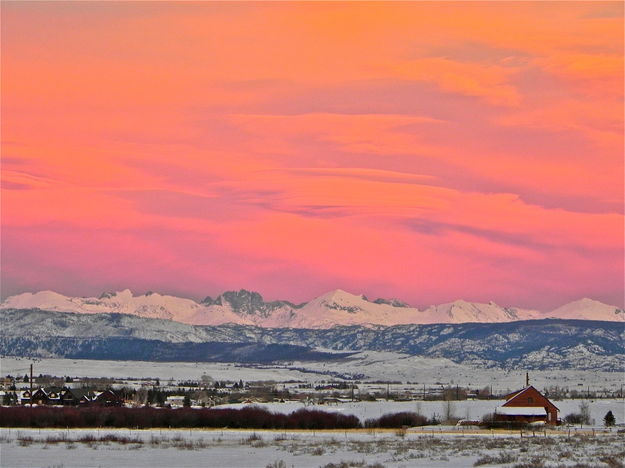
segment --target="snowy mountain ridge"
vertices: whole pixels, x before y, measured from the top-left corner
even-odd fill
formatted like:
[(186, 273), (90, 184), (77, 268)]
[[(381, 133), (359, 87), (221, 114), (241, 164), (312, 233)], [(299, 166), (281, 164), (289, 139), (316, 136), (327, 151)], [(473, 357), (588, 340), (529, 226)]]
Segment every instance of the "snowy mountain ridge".
[(214, 326), (189, 325), (171, 320), (148, 318), (116, 313), (83, 314), (46, 311), (38, 309), (0, 309), (0, 354), (5, 356), (58, 357), (78, 359), (134, 360), (184, 362), (237, 362), (316, 361), (350, 359), (350, 354), (365, 351), (399, 353), (430, 358), (445, 358), (457, 363), (474, 365), (483, 368), (497, 367), (511, 369), (562, 369), (623, 371), (625, 352), (625, 328), (622, 322), (551, 319), (492, 323), (477, 323), (377, 326), (344, 326), (314, 329), (292, 328), (272, 328), (233, 324)]
[(362, 295), (358, 296), (339, 289), (324, 294), (307, 303), (295, 304), (284, 300), (265, 302), (260, 293), (243, 290), (225, 292), (216, 298), (207, 297), (199, 303), (190, 299), (150, 292), (136, 296), (128, 289), (113, 293), (104, 293), (98, 297), (70, 297), (51, 291), (17, 294), (0, 303), (0, 309), (36, 309), (87, 314), (110, 313), (127, 314), (141, 317), (163, 319), (196, 325), (220, 325), (228, 323), (273, 328), (328, 328), (344, 325), (384, 325), (451, 323), (494, 323), (551, 318), (610, 321), (625, 321), (625, 310), (586, 298), (566, 304), (550, 312), (545, 313), (534, 310), (500, 306), (492, 302), (485, 304), (459, 300), (449, 303), (431, 306), (423, 310), (411, 307), (396, 299), (378, 299), (371, 301)]

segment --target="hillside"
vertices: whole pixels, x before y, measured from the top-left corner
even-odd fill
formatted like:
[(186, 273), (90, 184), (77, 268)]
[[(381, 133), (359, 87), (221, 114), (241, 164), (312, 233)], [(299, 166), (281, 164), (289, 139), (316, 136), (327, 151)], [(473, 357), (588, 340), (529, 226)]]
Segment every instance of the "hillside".
[(308, 360), (347, 359), (347, 355), (326, 354), (371, 351), (403, 353), (408, 355), (446, 358), (454, 362), (489, 367), (536, 369), (558, 368), (563, 369), (623, 371), (625, 359), (625, 328), (618, 322), (551, 319), (495, 323), (478, 323), (380, 326), (345, 326), (322, 329), (288, 328), (267, 328), (245, 325), (197, 326), (159, 319), (151, 319), (119, 314), (88, 315), (24, 309), (0, 310), (0, 351), (3, 355), (41, 357), (65, 357), (91, 359), (257, 362), (280, 360)]

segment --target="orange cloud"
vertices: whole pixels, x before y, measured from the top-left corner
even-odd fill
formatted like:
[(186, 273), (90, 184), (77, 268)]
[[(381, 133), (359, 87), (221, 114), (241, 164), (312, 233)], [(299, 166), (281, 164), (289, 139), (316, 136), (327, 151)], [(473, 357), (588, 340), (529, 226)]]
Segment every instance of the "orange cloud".
[(415, 60), (395, 66), (395, 71), (401, 78), (415, 80), (431, 81), (438, 85), (440, 90), (485, 98), (490, 102), (497, 105), (517, 106), (521, 99), (517, 89), (510, 82), (509, 78), (514, 72), (513, 68), (493, 65), (487, 67), (482, 64), (457, 62), (444, 58), (433, 57)]

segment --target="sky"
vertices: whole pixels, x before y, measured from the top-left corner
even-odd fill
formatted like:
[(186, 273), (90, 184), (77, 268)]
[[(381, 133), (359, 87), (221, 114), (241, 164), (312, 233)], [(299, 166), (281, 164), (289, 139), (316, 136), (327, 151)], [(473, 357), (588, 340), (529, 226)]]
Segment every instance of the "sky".
[(623, 4), (619, 2), (380, 2), (376, 3), (288, 2), (2, 2), (1, 295), (48, 289), (70, 295), (89, 296), (112, 290), (155, 291), (199, 299), (242, 287), (260, 292), (265, 298), (304, 301), (336, 288), (371, 297), (396, 297), (418, 307), (462, 299), (549, 310), (582, 296), (624, 306)]

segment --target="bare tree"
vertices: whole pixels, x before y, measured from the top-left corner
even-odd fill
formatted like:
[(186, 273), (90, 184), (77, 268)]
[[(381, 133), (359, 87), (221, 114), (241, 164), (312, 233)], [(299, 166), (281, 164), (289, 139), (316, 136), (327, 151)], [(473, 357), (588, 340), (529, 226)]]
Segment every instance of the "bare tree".
[(448, 423), (458, 418), (454, 415), (454, 405), (452, 401), (451, 400), (447, 400), (443, 405), (443, 420)]
[(588, 425), (591, 424), (589, 403), (585, 400), (581, 401), (583, 402), (580, 402), (579, 408), (581, 419), (580, 423)]
[(147, 403), (148, 397), (148, 393), (147, 389), (143, 388), (140, 388), (136, 393), (134, 398), (134, 402), (136, 406), (143, 406)]

